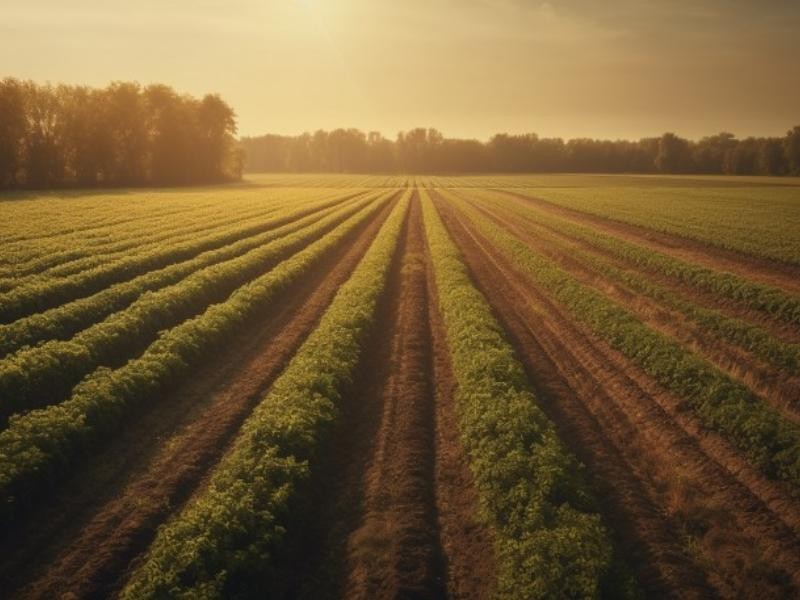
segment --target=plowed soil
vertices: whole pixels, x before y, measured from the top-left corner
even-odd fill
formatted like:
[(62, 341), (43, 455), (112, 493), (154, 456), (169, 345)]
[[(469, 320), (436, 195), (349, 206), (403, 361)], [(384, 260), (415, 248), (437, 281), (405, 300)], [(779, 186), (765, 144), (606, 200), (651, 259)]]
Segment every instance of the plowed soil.
[(222, 454), (245, 418), (317, 322), (340, 286), (349, 276), (368, 247), (391, 208), (389, 204), (373, 218), (360, 227), (274, 303), (278, 310), (268, 313), (221, 356), (209, 357), (208, 365), (189, 382), (153, 403), (151, 410), (133, 419), (118, 438), (84, 469), (80, 469), (41, 509), (33, 512), (18, 529), (7, 534), (0, 543), (0, 575), (4, 592), (26, 598), (79, 597), (104, 597), (114, 593), (125, 580), (129, 566), (153, 539), (156, 528), (184, 504)]
[(800, 589), (800, 513), (797, 503), (785, 489), (759, 474), (722, 439), (704, 430), (676, 399), (601, 341), (587, 331), (495, 249), (447, 201), (436, 202), (452, 235), (461, 248), (478, 287), (483, 291), (515, 345), (547, 410), (563, 437), (589, 468), (595, 487), (603, 497), (606, 517), (617, 533), (646, 590), (654, 596), (703, 597), (717, 594), (726, 597), (791, 597)]
[(795, 293), (800, 292), (800, 266), (754, 256), (714, 245), (690, 238), (674, 235), (595, 215), (555, 204), (542, 199), (505, 190), (504, 192), (515, 196), (540, 208), (644, 246), (689, 262), (703, 265), (715, 270), (731, 272), (743, 277), (781, 288)]
[[(430, 196), (464, 259), (474, 285), (484, 294), (564, 444), (582, 461), (619, 554), (649, 598), (800, 598), (800, 500), (787, 485), (768, 478), (722, 436), (705, 428), (686, 403), (605, 342), (485, 237), (467, 205), (581, 282), (746, 385), (790, 420), (800, 422), (800, 377), (722, 337), (709, 334), (682, 301), (757, 325), (786, 343), (800, 343), (800, 328), (643, 268), (541, 220), (548, 213), (680, 259), (800, 293), (800, 268), (587, 214), (506, 190), (495, 191), (505, 204), (472, 200), (468, 191), (458, 190), (456, 201), (431, 189)], [(364, 342), (358, 368), (343, 393), (336, 421), (326, 433), (287, 530), (287, 542), (270, 565), (286, 577), (286, 598), (306, 600), (483, 599), (494, 598), (496, 574), (493, 532), (480, 518), (478, 494), (460, 438), (457, 390), (425, 234), (420, 195), (414, 193), (373, 327)], [(199, 492), (244, 422), (312, 330), (365, 253), (394, 205), (393, 200), (360, 226), (286, 290), (256, 322), (182, 384), (167, 391), (134, 414), (116, 438), (102, 444), (8, 531), (0, 532), (0, 596), (11, 598), (113, 598), (137, 566), (159, 527)], [(676, 296), (636, 294), (637, 282), (606, 271), (605, 264), (656, 283)]]
[[(514, 195), (507, 195), (508, 200), (530, 208), (530, 214), (522, 217), (515, 215), (517, 219), (521, 219), (540, 231), (547, 232), (547, 236), (573, 244), (578, 248), (601, 257), (620, 268), (645, 273), (647, 278), (657, 284), (700, 306), (716, 310), (729, 317), (743, 320), (763, 328), (772, 336), (791, 343), (800, 343), (800, 327), (764, 312), (755, 310), (737, 301), (691, 285), (681, 280), (650, 269), (643, 269), (632, 261), (619, 258), (607, 250), (594, 246), (567, 233), (555, 229), (551, 226), (536, 219), (537, 211), (553, 212), (546, 202), (542, 205), (532, 204), (529, 199)], [(587, 227), (595, 227), (590, 223), (582, 223), (579, 216), (557, 215)], [(630, 238), (626, 241), (646, 247), (647, 243), (639, 243), (649, 238), (645, 237)], [(749, 260), (761, 261), (750, 257), (742, 257), (742, 261), (747, 264)], [(626, 239), (610, 230), (603, 233)], [(746, 270), (758, 269), (755, 265), (750, 264)], [(664, 249), (652, 248), (660, 252)]]
[[(795, 421), (800, 421), (800, 402), (795, 392), (800, 386), (800, 377), (787, 373), (779, 367), (766, 363), (745, 349), (721, 338), (686, 317), (678, 311), (640, 294), (621, 283), (599, 272), (587, 261), (576, 255), (572, 250), (578, 248), (585, 249), (571, 239), (566, 240), (539, 226), (533, 221), (514, 215), (507, 215), (500, 209), (488, 209), (473, 202), (474, 207), (505, 230), (512, 233), (535, 252), (551, 259), (582, 283), (594, 288), (631, 312), (650, 327), (682, 343), (755, 391), (766, 401), (784, 413), (786, 417)], [(638, 273), (635, 265), (609, 260), (620, 270), (631, 273)], [(649, 274), (639, 273), (643, 278), (650, 278)]]
[(297, 554), (303, 557), (303, 568), (291, 578), (300, 583), (295, 595), (305, 598), (489, 598), (493, 579), (493, 558), (490, 534), (477, 519), (477, 496), (458, 438), (458, 426), (453, 404), (453, 381), (432, 283), (419, 202), (414, 198), (378, 319), (379, 327), (367, 345), (362, 367), (344, 404), (325, 474), (315, 483), (312, 501), (314, 516)]

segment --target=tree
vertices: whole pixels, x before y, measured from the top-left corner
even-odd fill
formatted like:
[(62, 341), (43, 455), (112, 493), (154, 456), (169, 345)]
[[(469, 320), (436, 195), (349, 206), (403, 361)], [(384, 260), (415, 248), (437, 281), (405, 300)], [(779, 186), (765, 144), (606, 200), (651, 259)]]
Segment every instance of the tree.
[(726, 174), (751, 175), (758, 172), (759, 145), (759, 141), (752, 137), (740, 141), (726, 151), (724, 161), (723, 170)]
[(658, 150), (655, 160), (655, 165), (660, 172), (667, 173), (678, 173), (690, 171), (692, 166), (690, 146), (688, 140), (679, 137), (673, 133), (664, 133), (659, 141)]
[(27, 131), (27, 127), (24, 86), (17, 79), (7, 78), (0, 81), (0, 187), (17, 186), (22, 160), (22, 150)]
[(165, 85), (156, 85), (143, 89), (137, 83), (115, 82), (103, 89), (63, 85), (56, 87), (8, 78), (0, 82), (0, 187), (18, 186), (45, 187), (68, 185), (138, 185), (150, 183), (188, 183), (220, 180), (241, 175), (243, 157), (233, 138), (236, 128), (234, 111), (217, 95), (207, 95), (201, 100), (179, 94)]
[(232, 108), (217, 95), (207, 94), (197, 107), (197, 122), (199, 139), (199, 144), (196, 149), (200, 172), (211, 181), (224, 177), (224, 165), (225, 157), (229, 154), (236, 128), (235, 114)]
[(788, 132), (784, 140), (784, 151), (787, 163), (791, 172), (796, 175), (800, 175), (800, 124)]
[(63, 151), (65, 158), (67, 177), (84, 187), (96, 185), (100, 181), (108, 181), (112, 166), (114, 145), (105, 92), (84, 87), (59, 86), (58, 90), (61, 100), (64, 123)]
[(199, 166), (196, 162), (198, 145), (201, 141), (196, 129), (196, 115), (193, 113), (190, 100), (180, 96), (168, 86), (160, 85), (151, 85), (144, 89), (144, 96), (149, 121), (151, 179), (156, 183), (169, 185), (182, 184), (202, 179)]
[(27, 134), (25, 142), (25, 167), (27, 182), (35, 187), (48, 187), (62, 181), (64, 172), (65, 158), (63, 151), (64, 123), (61, 99), (52, 86), (38, 86), (30, 82), (24, 85), (26, 100)]
[(644, 138), (637, 141), (578, 138), (567, 141), (557, 138), (541, 138), (534, 133), (515, 135), (500, 132), (484, 143), (477, 140), (445, 138), (438, 130), (431, 128), (416, 128), (399, 132), (395, 141), (388, 140), (375, 130), (366, 134), (354, 129), (321, 130), (299, 136), (265, 136), (242, 139), (241, 146), (247, 154), (249, 170), (365, 172), (454, 173), (497, 171), (525, 173), (538, 172), (685, 173), (784, 174), (789, 171), (788, 153), (792, 152), (792, 132), (785, 138), (749, 138), (739, 141), (732, 133), (724, 132), (692, 142), (669, 132), (660, 137)]
[(150, 120), (141, 88), (138, 83), (114, 82), (106, 90), (106, 106), (108, 121), (107, 127), (111, 136), (113, 149), (109, 171), (109, 182), (121, 185), (129, 185), (147, 181), (151, 173), (148, 163), (149, 130)]
[(698, 171), (705, 173), (723, 173), (725, 168), (726, 156), (738, 143), (733, 133), (721, 132), (719, 134), (702, 138), (695, 146), (693, 150), (693, 161)]
[(768, 138), (760, 141), (758, 152), (758, 170), (761, 174), (770, 175), (783, 175), (787, 170), (786, 160), (784, 156), (782, 140), (778, 138)]
[(396, 162), (393, 143), (389, 140), (383, 137), (381, 133), (376, 131), (370, 131), (367, 137), (367, 167), (368, 171), (382, 173), (394, 172), (396, 169)]

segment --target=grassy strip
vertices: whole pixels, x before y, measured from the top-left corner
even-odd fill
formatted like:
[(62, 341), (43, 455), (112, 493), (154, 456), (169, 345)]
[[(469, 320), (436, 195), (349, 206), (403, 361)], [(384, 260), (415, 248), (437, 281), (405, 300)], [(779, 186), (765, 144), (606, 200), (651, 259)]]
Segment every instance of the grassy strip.
[(0, 419), (20, 411), (55, 403), (63, 399), (81, 378), (99, 366), (112, 364), (142, 350), (157, 336), (159, 331), (172, 326), (204, 309), (209, 304), (221, 301), (237, 288), (271, 268), (275, 263), (308, 244), (372, 200), (368, 199), (337, 209), (323, 218), (313, 214), (271, 231), (264, 244), (238, 257), (200, 269), (174, 285), (143, 295), (125, 309), (84, 330), (70, 340), (52, 340), (35, 347), (22, 350), (0, 361)]
[(377, 301), (385, 287), (388, 272), (408, 206), (409, 192), (394, 210), (348, 282), (342, 286), (320, 322), (243, 426), (232, 448), (214, 470), (208, 488), (167, 525), (161, 528), (143, 563), (122, 593), (121, 598), (187, 597), (276, 596), (284, 583), (273, 562), (287, 535), (286, 527), (300, 488), (307, 479), (317, 453), (336, 418), (336, 407), (343, 386), (349, 381), (358, 362), (365, 334), (375, 323)]
[[(800, 374), (800, 345), (782, 341), (761, 328), (739, 319), (727, 317), (720, 311), (703, 307), (685, 299), (675, 292), (651, 281), (640, 273), (616, 267), (605, 258), (570, 246), (559, 240), (553, 240), (573, 257), (577, 257), (589, 264), (595, 270), (625, 285), (636, 292), (647, 296), (682, 313), (719, 338), (744, 348), (774, 366), (794, 374)], [(629, 244), (620, 240), (618, 244), (614, 239), (584, 227), (572, 224), (562, 219), (552, 219), (521, 207), (511, 206), (498, 200), (493, 210), (501, 210), (512, 216), (541, 223), (574, 239), (585, 241), (624, 259), (618, 248)]]
[(583, 322), (599, 336), (671, 391), (684, 399), (705, 426), (724, 435), (768, 476), (788, 482), (796, 493), (800, 493), (800, 426), (786, 420), (775, 410), (765, 405), (747, 388), (668, 337), (649, 328), (628, 312), (597, 291), (581, 284), (551, 261), (531, 251), (524, 243), (497, 226), (474, 209), (460, 202), (460, 208), (488, 239), (494, 244), (534, 281), (546, 289), (579, 321)]
[(609, 240), (598, 237), (592, 242), (597, 246), (613, 252), (638, 266), (663, 274), (693, 286), (738, 302), (748, 307), (771, 315), (788, 323), (800, 324), (800, 298), (776, 288), (750, 281), (736, 275), (685, 262), (679, 259), (615, 238)]
[(456, 397), (463, 442), (479, 489), (483, 512), (496, 533), (499, 574), (499, 596), (511, 598), (597, 597), (602, 581), (611, 564), (611, 544), (583, 480), (582, 467), (560, 442), (552, 424), (538, 406), (524, 373), (484, 297), (472, 284), (459, 253), (424, 190), (423, 212), (442, 314), (458, 387)]
[(147, 403), (167, 387), (186, 377), (213, 352), (231, 341), (247, 324), (263, 314), (277, 294), (286, 289), (344, 240), (352, 232), (376, 213), (386, 200), (374, 201), (321, 238), (311, 243), (267, 273), (241, 287), (224, 302), (212, 305), (203, 313), (162, 334), (142, 355), (116, 370), (101, 368), (76, 386), (70, 398), (62, 403), (11, 418), (8, 429), (0, 433), (0, 521), (12, 517), (16, 507), (46, 488), (48, 484), (62, 476), (81, 455), (92, 450), (98, 441), (116, 431), (135, 407)]
[[(275, 239), (274, 228), (226, 245), (221, 248), (205, 251), (191, 259), (148, 272), (128, 281), (116, 284), (91, 296), (85, 297), (4, 325), (0, 325), (0, 356), (16, 351), (25, 345), (34, 344), (43, 340), (66, 339), (83, 329), (128, 306), (145, 292), (159, 289), (178, 282), (185, 277), (205, 267), (231, 259)], [(313, 203), (309, 210), (284, 209), (264, 224), (269, 226), (283, 220), (290, 215), (296, 217), (297, 221), (304, 224), (325, 217), (339, 206), (344, 206), (347, 202), (338, 200)], [(304, 213), (311, 213), (311, 216), (300, 222)]]
[[(146, 247), (141, 251), (110, 262), (63, 277), (50, 277), (44, 275), (0, 295), (0, 322), (7, 323), (19, 318), (98, 291), (110, 285), (150, 270), (160, 268), (175, 262), (189, 258), (205, 250), (217, 248), (236, 241), (244, 235), (257, 234), (273, 226), (276, 220), (271, 218), (266, 226), (263, 222), (243, 228), (237, 226), (221, 232), (215, 232), (199, 238), (195, 236), (178, 244), (164, 243), (154, 247)], [(284, 214), (285, 221), (293, 217)]]

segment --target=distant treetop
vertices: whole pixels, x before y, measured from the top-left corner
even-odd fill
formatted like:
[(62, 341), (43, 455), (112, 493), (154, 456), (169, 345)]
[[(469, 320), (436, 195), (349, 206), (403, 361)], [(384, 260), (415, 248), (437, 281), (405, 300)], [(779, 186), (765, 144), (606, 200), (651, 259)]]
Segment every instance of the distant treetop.
[(365, 134), (357, 129), (339, 129), (292, 136), (269, 135), (243, 138), (240, 143), (246, 154), (246, 171), (303, 172), (408, 172), (412, 173), (549, 172), (762, 174), (769, 175), (800, 174), (800, 125), (789, 131), (784, 138), (748, 138), (739, 140), (731, 133), (722, 133), (691, 142), (672, 133), (637, 141), (615, 140), (541, 138), (534, 134), (509, 135), (504, 133), (495, 135), (487, 143), (469, 139), (448, 139), (435, 129), (419, 128), (400, 133), (393, 142), (375, 131)]
[(159, 84), (144, 87), (134, 82), (115, 82), (101, 89), (83, 86), (39, 84), (7, 77), (0, 81), (0, 188), (27, 187), (172, 185), (214, 182), (241, 178), (242, 154), (235, 144), (236, 123), (234, 110), (217, 95), (209, 94), (200, 99), (178, 93), (168, 86)]

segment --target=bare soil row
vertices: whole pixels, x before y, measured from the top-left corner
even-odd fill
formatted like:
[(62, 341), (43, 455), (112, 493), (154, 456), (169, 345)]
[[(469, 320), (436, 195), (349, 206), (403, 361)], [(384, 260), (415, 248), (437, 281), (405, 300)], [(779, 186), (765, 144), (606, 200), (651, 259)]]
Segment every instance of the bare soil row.
[(368, 341), (363, 362), (342, 407), (337, 432), (326, 464), (314, 483), (310, 504), (314, 510), (296, 552), (296, 564), (303, 566), (291, 578), (298, 582), (296, 598), (489, 598), (493, 583), (493, 555), (490, 534), (477, 517), (477, 494), (460, 444), (453, 397), (454, 384), (435, 298), (418, 197), (414, 198), (377, 321), (382, 324)]
[[(600, 256), (620, 270), (652, 279), (652, 275), (638, 270), (636, 266), (608, 256), (585, 244), (536, 223), (534, 218), (521, 220), (517, 215), (509, 215), (500, 210), (492, 210), (473, 203), (483, 214), (524, 242), (532, 250), (554, 261), (579, 281), (598, 290), (634, 314), (650, 327), (677, 340), (756, 392), (762, 399), (783, 412), (786, 417), (796, 421), (800, 421), (800, 402), (795, 391), (800, 387), (800, 378), (762, 360), (740, 346), (728, 342), (694, 322), (678, 311), (643, 295), (595, 269), (573, 249), (595, 256)], [(673, 289), (666, 281), (664, 288)]]
[(653, 594), (687, 597), (705, 597), (711, 592), (727, 597), (759, 592), (772, 597), (795, 594), (800, 587), (800, 513), (796, 500), (784, 489), (760, 475), (722, 439), (702, 429), (680, 401), (583, 328), (489, 244), (449, 202), (436, 202), (463, 253), (479, 288), (484, 292), (516, 347), (549, 413), (564, 439), (588, 467), (595, 487), (604, 499), (607, 518), (620, 537), (620, 547), (626, 548), (644, 587)]
[(129, 568), (153, 538), (156, 528), (184, 504), (222, 455), (238, 428), (314, 326), (342, 283), (348, 279), (391, 209), (389, 204), (276, 301), (277, 308), (219, 356), (209, 356), (205, 368), (185, 384), (152, 403), (151, 409), (133, 419), (117, 439), (61, 486), (48, 501), (0, 541), (0, 579), (5, 590), (17, 590), (19, 597), (46, 598), (64, 592), (80, 597), (102, 597), (114, 593), (124, 582)]

